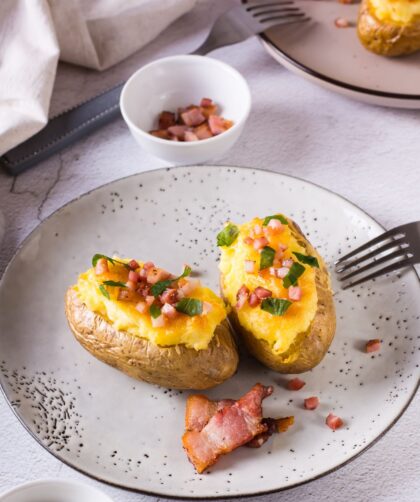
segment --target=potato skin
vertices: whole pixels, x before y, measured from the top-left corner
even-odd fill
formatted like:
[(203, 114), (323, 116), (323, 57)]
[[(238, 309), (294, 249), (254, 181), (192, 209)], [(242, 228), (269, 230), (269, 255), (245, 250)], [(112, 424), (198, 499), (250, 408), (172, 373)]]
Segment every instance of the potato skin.
[(233, 305), (229, 318), (234, 329), (240, 336), (249, 352), (264, 365), (271, 369), (280, 373), (292, 374), (305, 372), (313, 368), (322, 360), (334, 337), (336, 325), (335, 311), (328, 272), (321, 257), (307, 240), (298, 225), (288, 218), (289, 224), (293, 235), (309, 255), (318, 257), (320, 268), (315, 270), (315, 277), (318, 301), (316, 314), (307, 332), (299, 334), (292, 346), (292, 352), (298, 355), (293, 361), (285, 362), (284, 357), (288, 354), (280, 355), (274, 354), (266, 341), (257, 338), (240, 324), (235, 308)]
[(76, 338), (82, 346), (98, 359), (120, 370), (134, 378), (162, 386), (177, 389), (206, 389), (216, 386), (232, 376), (236, 371), (238, 363), (238, 355), (236, 345), (226, 320), (216, 328), (215, 333), (207, 349), (197, 351), (181, 345), (166, 347), (160, 347), (145, 339), (135, 337), (126, 332), (116, 330), (101, 316), (89, 310), (79, 297), (73, 288), (69, 288), (66, 293), (65, 300), (65, 311), (70, 328)]
[(362, 0), (358, 18), (357, 29), (359, 38), (363, 45), (369, 50), (377, 54), (387, 56), (397, 56), (410, 54), (420, 50), (420, 22), (411, 23), (406, 25), (395, 23), (391, 21), (382, 21), (376, 17), (373, 9), (368, 0)]

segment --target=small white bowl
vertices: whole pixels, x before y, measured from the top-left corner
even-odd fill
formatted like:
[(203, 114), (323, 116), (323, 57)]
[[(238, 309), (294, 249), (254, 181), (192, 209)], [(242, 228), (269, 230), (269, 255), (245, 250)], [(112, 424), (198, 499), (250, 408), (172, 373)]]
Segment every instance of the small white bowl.
[(76, 482), (60, 480), (41, 480), (23, 484), (9, 491), (0, 495), (0, 502), (112, 502), (112, 499), (94, 487)]
[[(247, 82), (238, 71), (223, 62), (207, 57), (191, 55), (181, 55), (160, 59), (143, 67), (133, 74), (123, 87), (120, 99), (120, 106), (123, 117), (135, 139), (144, 150), (166, 161), (177, 164), (182, 163), (186, 164), (201, 163), (221, 156), (229, 150), (240, 136), (251, 108), (251, 96)], [(151, 136), (148, 131), (157, 128), (157, 117), (163, 110), (174, 111), (181, 107), (199, 103), (202, 97), (211, 98), (219, 107), (219, 114), (225, 118), (234, 122), (233, 126), (225, 132), (208, 139), (191, 142), (175, 142)]]

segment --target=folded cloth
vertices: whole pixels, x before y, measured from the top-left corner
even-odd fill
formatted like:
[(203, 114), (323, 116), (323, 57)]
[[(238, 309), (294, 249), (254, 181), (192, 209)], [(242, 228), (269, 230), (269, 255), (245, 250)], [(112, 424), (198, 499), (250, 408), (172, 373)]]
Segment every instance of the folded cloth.
[(104, 70), (126, 58), (145, 45), (154, 38), (171, 23), (193, 7), (197, 0), (0, 0), (0, 155), (6, 152), (39, 131), (47, 123), (50, 100), (59, 59), (71, 63), (99, 70)]

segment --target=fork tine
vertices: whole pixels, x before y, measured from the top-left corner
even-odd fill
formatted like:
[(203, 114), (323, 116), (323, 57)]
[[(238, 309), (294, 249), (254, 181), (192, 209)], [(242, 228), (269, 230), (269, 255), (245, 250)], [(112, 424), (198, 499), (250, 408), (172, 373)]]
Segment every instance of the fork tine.
[(339, 280), (344, 281), (348, 279), (373, 268), (382, 263), (384, 263), (396, 258), (404, 257), (411, 258), (411, 256), (407, 256), (407, 249), (400, 249), (392, 253), (386, 255), (374, 261), (372, 261), (364, 266), (351, 272), (344, 276), (339, 278)]
[(400, 237), (402, 238), (392, 240), (391, 242), (387, 243), (380, 247), (375, 249), (370, 252), (352, 260), (344, 263), (340, 263), (336, 265), (336, 272), (341, 273), (367, 260), (368, 259), (378, 255), (385, 251), (397, 246), (404, 244), (404, 237)]
[(412, 264), (412, 259), (406, 257), (406, 259), (398, 261), (393, 264), (387, 266), (374, 272), (355, 281), (349, 283), (342, 286), (342, 289), (347, 289), (354, 286), (375, 278), (388, 273), (392, 272), (401, 268)]
[[(281, 21), (282, 21), (288, 24), (292, 24), (291, 20), (295, 19), (297, 21), (301, 20), (307, 15), (304, 13), (300, 12), (298, 13), (286, 14), (282, 16), (281, 15), (277, 16), (274, 16), (267, 18), (257, 20), (261, 23), (280, 21), (280, 23), (272, 23), (275, 24), (282, 24)], [(306, 19), (309, 20), (309, 18)]]
[(379, 243), (384, 240), (397, 235), (401, 234), (398, 228), (394, 228), (372, 239), (364, 244), (353, 250), (339, 259), (335, 262), (335, 266), (343, 262), (357, 254), (362, 251), (366, 250), (372, 246)]
[(261, 8), (274, 7), (286, 5), (292, 5), (295, 3), (294, 2), (290, 0), (286, 0), (284, 1), (270, 2), (262, 4), (258, 4), (247, 7), (246, 10), (249, 12)]

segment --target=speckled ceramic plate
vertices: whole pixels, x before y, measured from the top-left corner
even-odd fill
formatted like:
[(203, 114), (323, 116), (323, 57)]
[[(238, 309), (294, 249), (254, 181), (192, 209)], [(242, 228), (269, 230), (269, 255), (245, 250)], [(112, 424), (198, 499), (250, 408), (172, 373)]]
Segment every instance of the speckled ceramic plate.
[[(381, 57), (366, 50), (359, 41), (356, 31), (356, 25), (359, 3), (351, 5), (344, 5), (335, 0), (300, 0), (296, 3), (311, 18), (310, 22), (297, 25), (281, 26), (267, 31), (262, 37), (264, 45), (269, 53), (278, 61), (292, 71), (324, 87), (358, 100), (378, 105), (407, 108), (420, 108), (420, 52), (409, 56), (394, 58)], [(344, 17), (353, 24), (350, 28), (338, 29), (333, 22), (339, 17)]]
[[(56, 457), (86, 474), (122, 487), (163, 496), (190, 497), (224, 497), (257, 494), (288, 488), (313, 479), (340, 467), (368, 447), (396, 421), (412, 398), (418, 384), (420, 355), (419, 280), (412, 270), (343, 292), (335, 282), (338, 324), (336, 337), (321, 366), (303, 376), (307, 386), (297, 393), (284, 389), (285, 378), (263, 368), (249, 357), (243, 355), (238, 375), (207, 394), (211, 397), (238, 397), (258, 381), (275, 386), (275, 394), (264, 402), (266, 416), (295, 416), (297, 422), (287, 433), (277, 435), (259, 450), (242, 448), (221, 460), (209, 473), (197, 475), (182, 450), (181, 441), (186, 392), (178, 392), (138, 382), (93, 358), (77, 343), (67, 328), (63, 306), (64, 291), (89, 264), (94, 252), (149, 258), (176, 272), (185, 261), (203, 272), (203, 281), (218, 289), (216, 233), (227, 219), (242, 221), (251, 217), (281, 211), (295, 218), (329, 263), (343, 252), (383, 231), (380, 226), (358, 208), (338, 196), (302, 180), (254, 169), (207, 166), (157, 170), (119, 180), (89, 193), (63, 207), (40, 225), (24, 242), (4, 274), (0, 287), (0, 381), (6, 397), (29, 432)], [(325, 424), (325, 416), (332, 410), (345, 419), (345, 427), (333, 433)], [(366, 340), (378, 337), (384, 341), (381, 352), (371, 356), (362, 351)], [(317, 394), (322, 402), (316, 411), (303, 410), (303, 398)]]

